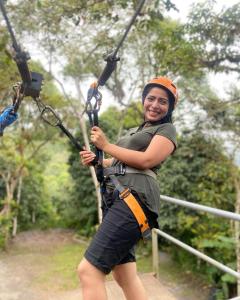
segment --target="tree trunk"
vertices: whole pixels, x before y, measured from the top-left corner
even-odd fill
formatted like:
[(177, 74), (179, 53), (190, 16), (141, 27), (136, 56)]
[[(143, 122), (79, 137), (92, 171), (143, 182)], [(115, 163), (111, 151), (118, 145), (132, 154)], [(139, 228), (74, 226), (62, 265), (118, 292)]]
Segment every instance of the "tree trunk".
[[(16, 202), (18, 207), (20, 204), (21, 199), (22, 183), (22, 175), (20, 175), (18, 184), (17, 197)], [(18, 221), (18, 212), (15, 217), (13, 219), (13, 223), (12, 236), (15, 237), (17, 233)]]
[(35, 211), (33, 211), (31, 216), (31, 220), (34, 225), (36, 222), (36, 216)]
[(6, 194), (6, 195), (3, 207), (0, 213), (0, 215), (4, 215), (9, 216), (9, 215), (11, 211), (11, 202), (13, 199), (13, 197), (17, 182), (17, 175), (16, 177), (12, 176), (11, 172), (7, 172), (7, 174), (1, 174), (5, 184)]
[(10, 236), (10, 224), (11, 220), (8, 218), (10, 218), (11, 208), (11, 202), (13, 199), (14, 192), (16, 187), (17, 179), (16, 177), (12, 176), (11, 172), (10, 171), (5, 173), (1, 173), (1, 177), (3, 178), (5, 185), (6, 190), (6, 194), (4, 204), (2, 210), (0, 211), (0, 215), (3, 216), (6, 221), (4, 226), (2, 226), (1, 230), (1, 234), (2, 234), (4, 238), (4, 242), (5, 246), (7, 246)]

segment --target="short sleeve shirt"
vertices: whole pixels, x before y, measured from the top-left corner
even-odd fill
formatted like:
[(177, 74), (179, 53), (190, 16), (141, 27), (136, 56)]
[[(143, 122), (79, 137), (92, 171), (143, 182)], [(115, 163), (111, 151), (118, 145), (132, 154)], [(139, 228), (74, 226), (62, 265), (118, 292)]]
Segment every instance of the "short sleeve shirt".
[[(131, 129), (116, 143), (118, 146), (132, 150), (140, 151), (144, 152), (148, 147), (152, 139), (156, 135), (160, 135), (165, 137), (172, 141), (176, 149), (177, 145), (176, 136), (176, 129), (172, 123), (163, 123), (165, 124), (151, 125), (153, 126), (144, 127), (139, 131), (137, 127)], [(143, 174), (136, 173), (132, 174), (127, 174), (118, 176), (118, 179), (123, 186), (128, 187), (132, 190), (136, 191), (139, 196), (141, 201), (147, 206), (149, 210), (157, 214), (158, 216), (159, 208), (160, 194), (160, 190), (158, 182), (153, 177)], [(160, 169), (162, 163), (152, 168), (155, 173)], [(112, 165), (114, 166), (122, 163), (119, 161), (114, 159)]]

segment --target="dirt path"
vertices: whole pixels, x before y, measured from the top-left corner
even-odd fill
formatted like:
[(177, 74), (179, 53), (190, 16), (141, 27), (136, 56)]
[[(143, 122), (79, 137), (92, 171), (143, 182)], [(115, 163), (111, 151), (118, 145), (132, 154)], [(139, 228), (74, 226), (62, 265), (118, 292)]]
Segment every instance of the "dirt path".
[[(65, 246), (76, 244), (73, 233), (65, 230), (51, 230), (46, 232), (36, 231), (27, 232), (19, 234), (9, 246), (9, 250), (5, 253), (0, 253), (0, 300), (80, 300), (81, 296), (80, 290), (78, 286), (78, 282), (71, 288), (68, 287), (63, 289), (57, 287), (65, 285), (60, 281), (58, 274), (62, 272), (60, 269), (52, 273), (48, 270), (49, 258), (53, 254), (57, 252)], [(186, 283), (172, 282), (173, 279), (163, 274), (161, 280), (160, 286), (163, 291), (166, 290), (166, 298), (162, 293), (151, 299), (192, 300), (207, 300), (206, 294), (199, 295), (199, 289), (191, 288)], [(115, 283), (109, 281), (108, 288), (112, 292)], [(116, 298), (114, 296), (110, 298), (112, 300), (125, 299), (120, 297)], [(172, 297), (167, 298), (167, 295), (172, 295)], [(145, 276), (147, 281), (150, 278)], [(169, 262), (165, 261), (166, 265)], [(73, 273), (74, 280), (76, 280)]]
[(40, 273), (44, 272), (44, 262), (47, 256), (60, 247), (65, 244), (73, 242), (73, 232), (62, 230), (51, 230), (46, 232), (36, 231), (27, 232), (19, 234), (8, 247), (7, 253), (2, 253), (0, 256), (0, 300), (46, 300), (51, 299), (51, 291), (45, 291), (41, 290), (41, 285), (37, 286), (33, 283)]

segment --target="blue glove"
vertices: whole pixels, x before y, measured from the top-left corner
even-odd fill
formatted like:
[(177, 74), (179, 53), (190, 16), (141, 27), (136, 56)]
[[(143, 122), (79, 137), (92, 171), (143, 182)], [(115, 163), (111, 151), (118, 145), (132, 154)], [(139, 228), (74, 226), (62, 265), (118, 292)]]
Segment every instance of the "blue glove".
[(0, 116), (0, 132), (2, 135), (4, 128), (12, 124), (13, 122), (17, 120), (18, 116), (18, 114), (13, 112), (14, 107), (12, 106), (10, 106), (6, 108)]

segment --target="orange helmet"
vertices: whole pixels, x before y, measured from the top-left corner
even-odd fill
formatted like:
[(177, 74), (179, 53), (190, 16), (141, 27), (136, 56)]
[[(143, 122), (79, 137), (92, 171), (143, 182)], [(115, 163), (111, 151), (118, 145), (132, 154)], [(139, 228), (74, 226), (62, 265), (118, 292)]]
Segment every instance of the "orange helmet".
[(152, 79), (145, 85), (143, 92), (143, 96), (146, 92), (146, 88), (152, 85), (157, 85), (164, 88), (165, 89), (173, 96), (174, 102), (174, 107), (175, 107), (178, 101), (178, 95), (177, 88), (174, 84), (169, 78), (165, 77), (156, 77)]

